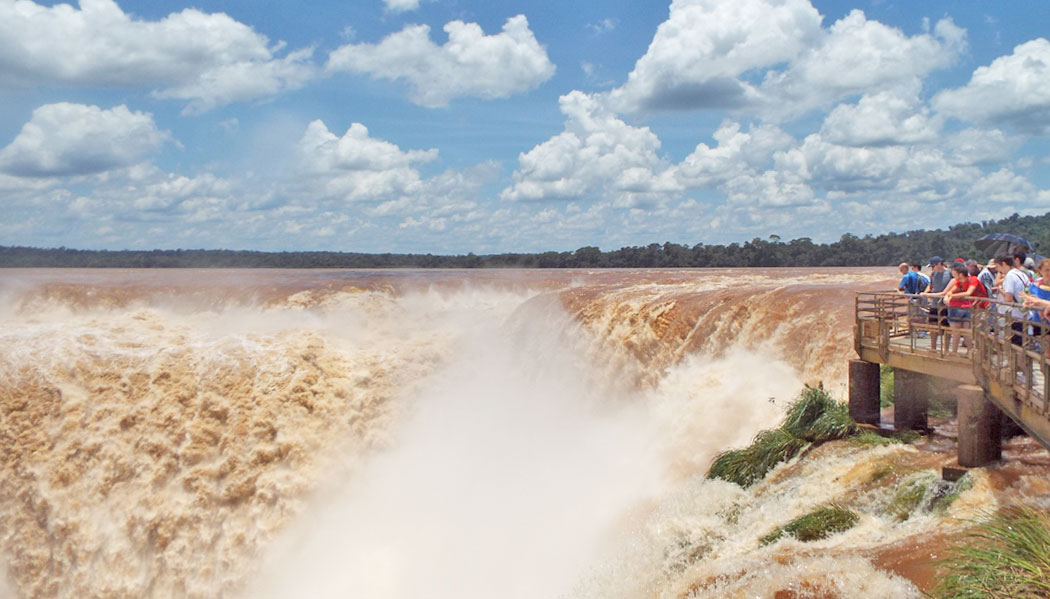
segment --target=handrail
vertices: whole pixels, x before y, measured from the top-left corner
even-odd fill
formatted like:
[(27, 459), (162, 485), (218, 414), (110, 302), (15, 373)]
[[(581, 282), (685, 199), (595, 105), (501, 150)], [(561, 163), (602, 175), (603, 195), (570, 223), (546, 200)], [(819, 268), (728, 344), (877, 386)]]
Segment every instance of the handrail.
[[(1046, 325), (1044, 338), (1042, 324), (1031, 319), (1032, 309), (1019, 304), (981, 298), (984, 307), (973, 306), (969, 325), (959, 327), (945, 326), (937, 314), (931, 324), (929, 314), (930, 306), (942, 308), (936, 298), (892, 292), (873, 293), (858, 293), (855, 305), (856, 326), (855, 343), (858, 355), (874, 350), (882, 363), (890, 362), (891, 354), (909, 355), (928, 360), (925, 364), (940, 364), (957, 368), (969, 364), (972, 369), (972, 380), (988, 391), (1004, 410), (1024, 428), (1050, 448), (1050, 325)], [(967, 341), (968, 348), (952, 352), (954, 337)]]

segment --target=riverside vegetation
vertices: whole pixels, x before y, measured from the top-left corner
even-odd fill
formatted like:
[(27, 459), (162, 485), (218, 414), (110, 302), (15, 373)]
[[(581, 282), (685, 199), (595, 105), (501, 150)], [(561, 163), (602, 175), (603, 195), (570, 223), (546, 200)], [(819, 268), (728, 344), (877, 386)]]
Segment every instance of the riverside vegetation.
[(987, 234), (1007, 232), (1023, 236), (1037, 248), (1050, 247), (1050, 214), (1021, 217), (1016, 213), (1005, 219), (953, 225), (946, 230), (922, 230), (860, 237), (847, 233), (833, 243), (815, 243), (808, 237), (785, 242), (777, 235), (726, 245), (699, 244), (688, 246), (671, 242), (627, 247), (605, 252), (592, 246), (561, 252), (448, 255), (338, 252), (326, 251), (275, 252), (187, 249), (138, 251), (134, 250), (114, 251), (0, 246), (0, 267), (225, 268), (615, 268), (836, 266), (870, 266), (895, 265), (904, 260), (924, 260), (933, 255), (974, 257), (983, 260), (992, 257), (974, 247), (973, 241)]
[(952, 550), (942, 563), (945, 574), (935, 592), (935, 596), (942, 599), (1033, 599), (1050, 597), (1050, 514), (1028, 507), (1014, 506), (992, 515), (966, 535), (965, 542)]
[[(936, 599), (1033, 599), (1050, 597), (1050, 512), (1027, 506), (1009, 506), (974, 521), (946, 556), (935, 564), (939, 581), (930, 596)], [(848, 416), (848, 407), (829, 396), (822, 387), (806, 386), (789, 408), (779, 428), (760, 432), (749, 447), (724, 451), (716, 456), (707, 474), (708, 478), (725, 480), (747, 488), (763, 480), (777, 465), (805, 455), (816, 446), (833, 441), (844, 441), (859, 447), (915, 441), (915, 436), (883, 437), (858, 425)], [(954, 482), (947, 482), (932, 470), (912, 471), (887, 463), (871, 474), (866, 483), (872, 485), (895, 483), (895, 488), (880, 509), (881, 515), (901, 523), (918, 513), (945, 514), (952, 503), (973, 486), (973, 478), (969, 473)], [(847, 505), (834, 503), (820, 506), (775, 528), (756, 541), (760, 545), (771, 545), (787, 537), (803, 542), (817, 541), (850, 529), (860, 521), (861, 516)]]

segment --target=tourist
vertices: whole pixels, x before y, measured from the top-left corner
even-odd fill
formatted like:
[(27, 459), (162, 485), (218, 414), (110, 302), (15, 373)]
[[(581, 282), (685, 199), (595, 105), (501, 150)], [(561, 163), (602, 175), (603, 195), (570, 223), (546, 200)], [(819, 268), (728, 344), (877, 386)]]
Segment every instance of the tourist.
[(996, 263), (994, 258), (989, 260), (987, 264), (978, 274), (978, 278), (989, 292), (990, 295), (994, 297), (995, 282), (997, 271)]
[(899, 266), (898, 269), (902, 276), (898, 286), (898, 290), (909, 295), (916, 295), (925, 289), (925, 286), (920, 287), (921, 280), (918, 274), (910, 269), (910, 265), (906, 262), (902, 262)]
[(978, 278), (970, 273), (970, 268), (964, 263), (955, 262), (952, 268), (954, 280), (947, 288), (945, 296), (950, 327), (956, 331), (952, 333), (952, 353), (957, 353), (961, 340), (965, 348), (967, 346), (962, 329), (969, 328), (971, 319), (971, 312), (975, 307), (980, 308), (987, 305), (977, 304), (973, 298), (988, 298), (988, 293)]
[(1012, 332), (1011, 343), (1020, 347), (1023, 343), (1025, 326), (1024, 313), (1020, 308), (1009, 304), (1020, 304), (1023, 300), (1024, 293), (1030, 282), (1027, 275), (1019, 265), (1023, 263), (1023, 258), (1019, 263), (1013, 256), (1001, 255), (995, 258), (998, 272), (997, 283), (1000, 301), (1007, 303), (1000, 306), (1000, 313), (1011, 316), (1011, 326)]
[[(1018, 248), (1013, 251), (1012, 255), (1014, 262), (1016, 268), (1020, 269), (1022, 273), (1026, 275), (1029, 283), (1034, 281), (1035, 275), (1034, 271), (1027, 267), (1028, 259), (1027, 254), (1022, 248)], [(1022, 300), (1018, 297), (1017, 301), (1018, 303)]]
[(1050, 258), (1044, 258), (1038, 264), (1036, 268), (1038, 279), (1029, 285), (1028, 293), (1023, 296), (1025, 306), (1037, 308), (1030, 313), (1030, 317), (1036, 324), (1032, 325), (1033, 335), (1040, 338), (1045, 356), (1050, 359), (1050, 326)]
[(977, 276), (980, 274), (981, 270), (980, 264), (974, 259), (968, 259), (964, 261), (968, 271), (969, 276)]
[(1034, 282), (1037, 277), (1036, 269), (1036, 265), (1034, 261), (1034, 258), (1030, 256), (1026, 256), (1023, 261), (1024, 266), (1023, 267), (1026, 273), (1028, 274), (1030, 281)]
[[(928, 323), (933, 326), (948, 327), (947, 312), (940, 300), (943, 296), (948, 285), (952, 280), (952, 274), (946, 270), (943, 259), (937, 255), (930, 259), (929, 265), (932, 270), (930, 277), (930, 284), (922, 295), (936, 298), (930, 301)], [(940, 335), (938, 331), (931, 335), (931, 346), (933, 350), (937, 350), (937, 340)]]
[(912, 271), (916, 273), (920, 280), (918, 288), (918, 292), (920, 293), (926, 290), (930, 283), (930, 279), (926, 275), (921, 272), (921, 265), (917, 262), (913, 261), (910, 265)]

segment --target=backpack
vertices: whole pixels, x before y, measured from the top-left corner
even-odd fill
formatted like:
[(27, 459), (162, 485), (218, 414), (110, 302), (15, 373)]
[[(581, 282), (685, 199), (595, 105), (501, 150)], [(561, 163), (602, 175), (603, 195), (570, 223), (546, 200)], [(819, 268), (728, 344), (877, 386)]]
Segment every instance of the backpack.
[(921, 273), (916, 273), (918, 274), (920, 291), (925, 291), (929, 287), (930, 283), (930, 278)]

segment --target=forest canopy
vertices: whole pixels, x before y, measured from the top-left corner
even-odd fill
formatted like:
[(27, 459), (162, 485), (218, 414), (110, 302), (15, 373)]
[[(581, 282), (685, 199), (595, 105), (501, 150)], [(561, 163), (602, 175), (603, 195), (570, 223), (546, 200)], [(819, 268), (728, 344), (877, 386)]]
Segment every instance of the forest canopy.
[(815, 243), (807, 237), (784, 242), (776, 235), (728, 245), (708, 245), (701, 243), (690, 246), (670, 242), (602, 251), (597, 247), (582, 247), (574, 251), (555, 252), (448, 255), (334, 252), (327, 251), (279, 252), (192, 249), (158, 250), (81, 250), (62, 247), (48, 249), (0, 245), (0, 267), (135, 268), (613, 268), (834, 266), (875, 266), (896, 265), (903, 261), (926, 263), (931, 256), (975, 258), (983, 262), (992, 256), (977, 249), (973, 242), (989, 233), (1009, 233), (1025, 237), (1038, 252), (1050, 248), (1050, 214), (1022, 217), (1015, 213), (1006, 219), (954, 225), (944, 230), (919, 230), (860, 237), (847, 233), (832, 243)]

